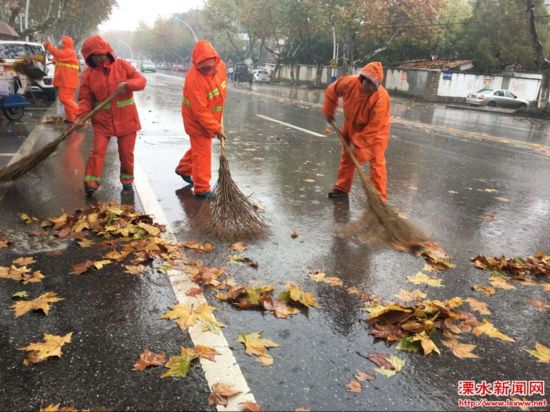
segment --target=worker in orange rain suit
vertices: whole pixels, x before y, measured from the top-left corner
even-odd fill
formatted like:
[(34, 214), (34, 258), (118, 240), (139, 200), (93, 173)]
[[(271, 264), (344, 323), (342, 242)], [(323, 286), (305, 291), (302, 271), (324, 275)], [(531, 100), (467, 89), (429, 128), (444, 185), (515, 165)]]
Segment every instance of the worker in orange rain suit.
[(44, 46), (54, 58), (55, 62), (55, 70), (54, 74), (53, 85), (57, 87), (59, 99), (65, 108), (66, 122), (73, 123), (76, 117), (78, 109), (78, 105), (75, 100), (75, 93), (78, 83), (80, 69), (79, 62), (74, 49), (74, 43), (72, 38), (66, 35), (62, 37), (62, 44), (60, 50), (52, 44), (46, 41)]
[(93, 145), (87, 163), (84, 179), (85, 192), (90, 195), (96, 191), (100, 184), (106, 150), (109, 141), (112, 136), (117, 136), (120, 162), (120, 179), (124, 190), (132, 190), (134, 162), (134, 149), (137, 131), (141, 128), (136, 107), (133, 96), (133, 92), (143, 90), (146, 84), (146, 79), (126, 60), (116, 58), (110, 45), (101, 37), (97, 35), (85, 40), (81, 50), (88, 66), (82, 75), (79, 93), (79, 109), (76, 124), (81, 128), (84, 124), (83, 117), (93, 110), (94, 106), (101, 102), (116, 91), (121, 93), (91, 119), (94, 132)]
[(227, 76), (225, 65), (212, 45), (207, 40), (201, 40), (196, 43), (192, 53), (192, 66), (186, 76), (183, 90), (182, 113), (185, 130), (190, 138), (191, 147), (181, 159), (176, 169), (176, 173), (181, 176), (184, 181), (195, 186), (194, 191), (196, 197), (207, 198), (211, 196), (210, 188), (211, 170), (211, 152), (212, 138), (226, 139), (222, 123), (224, 103), (227, 92), (226, 86)]
[[(385, 151), (388, 145), (391, 124), (390, 117), (390, 100), (388, 92), (381, 84), (383, 80), (383, 68), (381, 62), (373, 62), (368, 64), (356, 75), (342, 77), (327, 88), (324, 100), (323, 112), (328, 122), (333, 121), (339, 97), (343, 96), (343, 110), (345, 119), (342, 130), (345, 140), (350, 143), (355, 155), (361, 163), (370, 162), (370, 178), (373, 184), (383, 199), (387, 201), (387, 177)], [(331, 198), (347, 197), (350, 191), (355, 173), (355, 166), (344, 148), (343, 148), (338, 170), (336, 183), (332, 191), (327, 195)]]

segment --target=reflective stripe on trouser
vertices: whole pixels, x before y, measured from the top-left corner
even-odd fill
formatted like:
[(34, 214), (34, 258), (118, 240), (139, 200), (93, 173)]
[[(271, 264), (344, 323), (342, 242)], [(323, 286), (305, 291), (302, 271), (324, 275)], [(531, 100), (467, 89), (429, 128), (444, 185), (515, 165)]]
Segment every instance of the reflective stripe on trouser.
[[(370, 174), (370, 179), (376, 189), (384, 200), (387, 200), (387, 176), (386, 161), (384, 155), (385, 148), (382, 148), (382, 153), (376, 153), (368, 147), (356, 148), (355, 154), (361, 164), (369, 162)], [(344, 148), (342, 146), (342, 152), (337, 175), (337, 180), (334, 188), (348, 193), (351, 189), (356, 169), (354, 164)], [(351, 142), (347, 134), (343, 134), (347, 141)], [(347, 129), (344, 126), (344, 131)]]
[(75, 100), (75, 93), (76, 89), (59, 86), (58, 89), (58, 96), (60, 101), (64, 106), (65, 110), (66, 120), (71, 121), (71, 122), (75, 120), (78, 109), (78, 105)]
[[(88, 159), (84, 181), (85, 185), (94, 187), (98, 187), (100, 183), (102, 174), (105, 155), (108, 143), (111, 137), (103, 134), (94, 133), (93, 145)], [(133, 182), (134, 156), (134, 149), (136, 137), (136, 132), (121, 136), (117, 136), (118, 150), (120, 162), (120, 180), (122, 184), (130, 184)]]
[(198, 135), (190, 135), (191, 147), (185, 154), (180, 161), (176, 170), (179, 174), (192, 176), (194, 184), (195, 193), (200, 193), (210, 191), (211, 167), (211, 152), (212, 138)]

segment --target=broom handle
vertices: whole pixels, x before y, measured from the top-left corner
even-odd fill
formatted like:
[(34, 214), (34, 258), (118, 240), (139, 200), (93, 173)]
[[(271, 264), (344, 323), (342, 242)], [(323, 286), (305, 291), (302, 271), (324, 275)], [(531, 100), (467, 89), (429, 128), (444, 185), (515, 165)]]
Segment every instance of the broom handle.
[(352, 148), (345, 139), (342, 133), (334, 121), (329, 121), (330, 124), (338, 136), (341, 142), (351, 159), (359, 173), (361, 179), (363, 183), (366, 187), (371, 187), (371, 183), (367, 177), (361, 165), (353, 153)]

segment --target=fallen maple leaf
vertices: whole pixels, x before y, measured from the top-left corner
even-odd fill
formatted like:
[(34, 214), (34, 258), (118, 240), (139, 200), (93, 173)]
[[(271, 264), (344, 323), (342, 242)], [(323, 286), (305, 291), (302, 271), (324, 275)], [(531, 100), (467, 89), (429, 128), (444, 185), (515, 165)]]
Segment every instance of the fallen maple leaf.
[(475, 354), (471, 352), (476, 348), (476, 345), (470, 344), (464, 344), (457, 341), (459, 340), (455, 340), (449, 339), (451, 340), (443, 340), (442, 342), (446, 347), (450, 348), (455, 356), (461, 359), (480, 358)]
[(493, 324), (485, 319), (483, 319), (481, 323), (475, 327), (474, 326), (473, 333), (477, 336), (485, 334), (491, 337), (496, 338), (508, 342), (515, 342), (515, 340), (502, 333), (497, 329), (495, 328)]
[(261, 302), (265, 310), (272, 312), (274, 316), (280, 319), (286, 319), (291, 316), (299, 312), (298, 308), (290, 307), (285, 303), (273, 298), (272, 296), (263, 296)]
[(291, 233), (291, 235), (290, 235), (292, 239), (294, 239), (300, 236), (300, 233), (296, 230), (294, 229)]
[(535, 348), (533, 349), (525, 349), (524, 347), (524, 351), (537, 358), (539, 363), (550, 363), (550, 348), (547, 347), (543, 345), (538, 342), (535, 342)]
[(208, 399), (208, 403), (210, 406), (214, 405), (218, 405), (227, 406), (229, 399), (241, 393), (241, 391), (236, 389), (233, 385), (229, 384), (217, 383), (212, 386), (212, 394), (209, 395)]
[(179, 304), (169, 307), (172, 310), (161, 316), (162, 319), (168, 319), (173, 320), (177, 319), (176, 323), (183, 331), (199, 322), (203, 322), (203, 330), (208, 330), (218, 334), (221, 326), (222, 327), (226, 326), (214, 319), (212, 313), (216, 309), (204, 303), (195, 308), (189, 306), (185, 304)]
[(209, 360), (214, 362), (215, 360), (215, 356), (217, 355), (221, 355), (217, 350), (211, 347), (209, 347), (201, 345), (197, 345), (195, 348), (195, 352), (198, 358), (201, 358)]
[(78, 243), (80, 247), (85, 248), (86, 248), (90, 247), (94, 245), (94, 243), (92, 240), (88, 239), (84, 239), (76, 242)]
[(248, 247), (247, 246), (247, 245), (242, 242), (237, 242), (232, 244), (228, 247), (228, 249), (240, 253), (242, 253), (246, 251)]
[(194, 350), (186, 348), (181, 348), (181, 352), (179, 356), (172, 356), (164, 366), (170, 370), (161, 375), (161, 378), (170, 377), (184, 377), (188, 374), (190, 367), (191, 362), (197, 357)]
[(156, 236), (160, 234), (161, 230), (160, 228), (155, 226), (140, 222), (137, 226), (141, 228), (147, 232), (149, 234), (153, 236)]
[(148, 268), (146, 266), (142, 265), (124, 265), (125, 271), (124, 269), (124, 273), (135, 275), (138, 275), (148, 270)]
[(26, 366), (44, 361), (48, 358), (53, 356), (60, 357), (62, 353), (61, 349), (64, 344), (71, 343), (72, 331), (64, 336), (58, 336), (45, 333), (43, 342), (33, 343), (19, 349), (19, 350), (28, 352), (26, 358), (23, 363)]
[(550, 305), (543, 301), (539, 300), (531, 299), (533, 300), (528, 300), (528, 303), (534, 306), (543, 311), (550, 308)]
[(481, 314), (482, 315), (490, 315), (491, 313), (486, 303), (470, 297), (464, 300), (470, 305), (471, 309)]
[(358, 288), (354, 287), (348, 287), (346, 290), (347, 293), (351, 295), (357, 295), (357, 296), (361, 294), (362, 293)]
[[(397, 372), (401, 371), (405, 364), (405, 361), (393, 355), (388, 358), (384, 355), (379, 353), (372, 353), (368, 355), (368, 359), (381, 367), (375, 368), (375, 371), (379, 373), (388, 377), (394, 376)], [(371, 355), (377, 355), (372, 357)]]
[(317, 270), (309, 271), (308, 276), (316, 282), (319, 283), (325, 283), (330, 285), (339, 287), (343, 286), (343, 281), (340, 279), (336, 277), (327, 277), (325, 273), (320, 270), (316, 269)]
[(442, 279), (435, 277), (431, 277), (421, 272), (418, 272), (414, 275), (407, 276), (407, 280), (412, 283), (415, 284), (423, 284), (434, 287), (443, 287), (442, 280)]
[(60, 403), (57, 404), (49, 404), (48, 406), (44, 407), (40, 406), (39, 412), (75, 412), (78, 410), (73, 406), (60, 407)]
[(214, 246), (213, 244), (208, 242), (204, 243), (196, 242), (186, 242), (181, 245), (186, 248), (197, 251), (201, 253), (209, 253), (213, 251), (214, 250)]
[(241, 264), (245, 264), (257, 270), (259, 266), (258, 262), (251, 259), (245, 256), (241, 255), (230, 255), (229, 258), (229, 262), (232, 263)]
[(30, 224), (36, 221), (38, 221), (38, 219), (34, 217), (27, 215), (29, 214), (24, 213), (20, 213), (19, 215), (22, 221), (26, 223), (26, 224)]
[(413, 291), (412, 292), (401, 289), (399, 293), (394, 295), (396, 297), (406, 303), (414, 301), (420, 301), (426, 298), (427, 294), (423, 292), (418, 289), (417, 289)]
[(200, 288), (190, 288), (185, 292), (186, 296), (195, 297), (203, 293), (202, 289)]
[(263, 412), (263, 407), (255, 402), (246, 401), (239, 404), (243, 405), (243, 407), (242, 412)]
[(28, 298), (29, 295), (27, 291), (19, 291), (12, 294), (12, 299), (18, 298), (20, 299), (24, 299)]
[(108, 260), (101, 260), (99, 261), (95, 261), (93, 262), (93, 266), (98, 270), (100, 270), (104, 268), (107, 265), (112, 263), (112, 261)]
[(69, 272), (70, 274), (79, 275), (85, 272), (91, 267), (93, 266), (94, 262), (90, 260), (86, 260), (88, 261), (84, 262), (73, 265), (72, 270), (73, 271)]
[(37, 298), (33, 300), (25, 300), (17, 301), (12, 307), (15, 313), (15, 317), (17, 318), (24, 315), (29, 312), (35, 310), (42, 310), (46, 316), (49, 314), (50, 304), (64, 300), (64, 299), (57, 296), (56, 292), (46, 292)]
[(287, 286), (287, 291), (281, 292), (279, 295), (278, 299), (282, 301), (295, 303), (299, 303), (309, 308), (314, 308), (319, 307), (318, 303), (313, 295), (300, 289), (297, 285), (289, 283)]
[(481, 219), (482, 220), (486, 222), (491, 222), (496, 220), (496, 214), (487, 214), (489, 215), (482, 216)]
[(423, 350), (425, 356), (429, 355), (430, 353), (435, 352), (439, 355), (441, 354), (439, 349), (426, 333), (427, 332), (423, 331), (422, 332), (413, 336), (412, 340), (413, 342), (418, 341), (419, 341)]
[(20, 257), (12, 262), (12, 264), (22, 266), (30, 265), (31, 264), (36, 263), (35, 259), (32, 257)]
[(507, 290), (516, 289), (514, 286), (508, 283), (505, 277), (501, 276), (492, 276), (491, 275), (490, 280), (491, 285), (495, 288), (505, 289)]
[(145, 349), (143, 353), (141, 353), (139, 358), (134, 365), (132, 370), (137, 371), (141, 371), (145, 370), (148, 366), (163, 366), (166, 361), (165, 355), (164, 351), (158, 354), (152, 352), (147, 349)]
[(346, 389), (350, 392), (356, 393), (360, 393), (362, 390), (361, 383), (354, 379), (351, 379), (346, 385)]
[(265, 365), (268, 366), (274, 362), (272, 356), (267, 353), (267, 348), (279, 347), (280, 345), (273, 341), (268, 339), (261, 338), (262, 332), (255, 332), (247, 334), (241, 332), (236, 339), (240, 342), (245, 346), (245, 354), (252, 356), (259, 356), (256, 360)]
[(359, 381), (362, 382), (375, 380), (375, 376), (362, 371), (356, 370), (355, 378)]
[(482, 293), (486, 296), (488, 296), (488, 297), (493, 295), (496, 293), (496, 289), (492, 287), (484, 285), (474, 284), (476, 285), (471, 286), (471, 289)]

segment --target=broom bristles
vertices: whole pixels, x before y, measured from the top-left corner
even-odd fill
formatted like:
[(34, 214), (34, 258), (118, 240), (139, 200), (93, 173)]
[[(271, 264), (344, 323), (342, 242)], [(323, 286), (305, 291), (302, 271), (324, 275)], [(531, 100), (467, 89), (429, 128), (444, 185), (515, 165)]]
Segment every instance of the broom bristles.
[(267, 232), (267, 226), (262, 211), (250, 201), (249, 197), (243, 194), (233, 180), (230, 171), (228, 162), (223, 153), (220, 157), (220, 164), (218, 172), (218, 181), (213, 189), (213, 193), (209, 200), (203, 203), (196, 217), (196, 221), (203, 230), (212, 235), (223, 240), (237, 240), (260, 237)]

